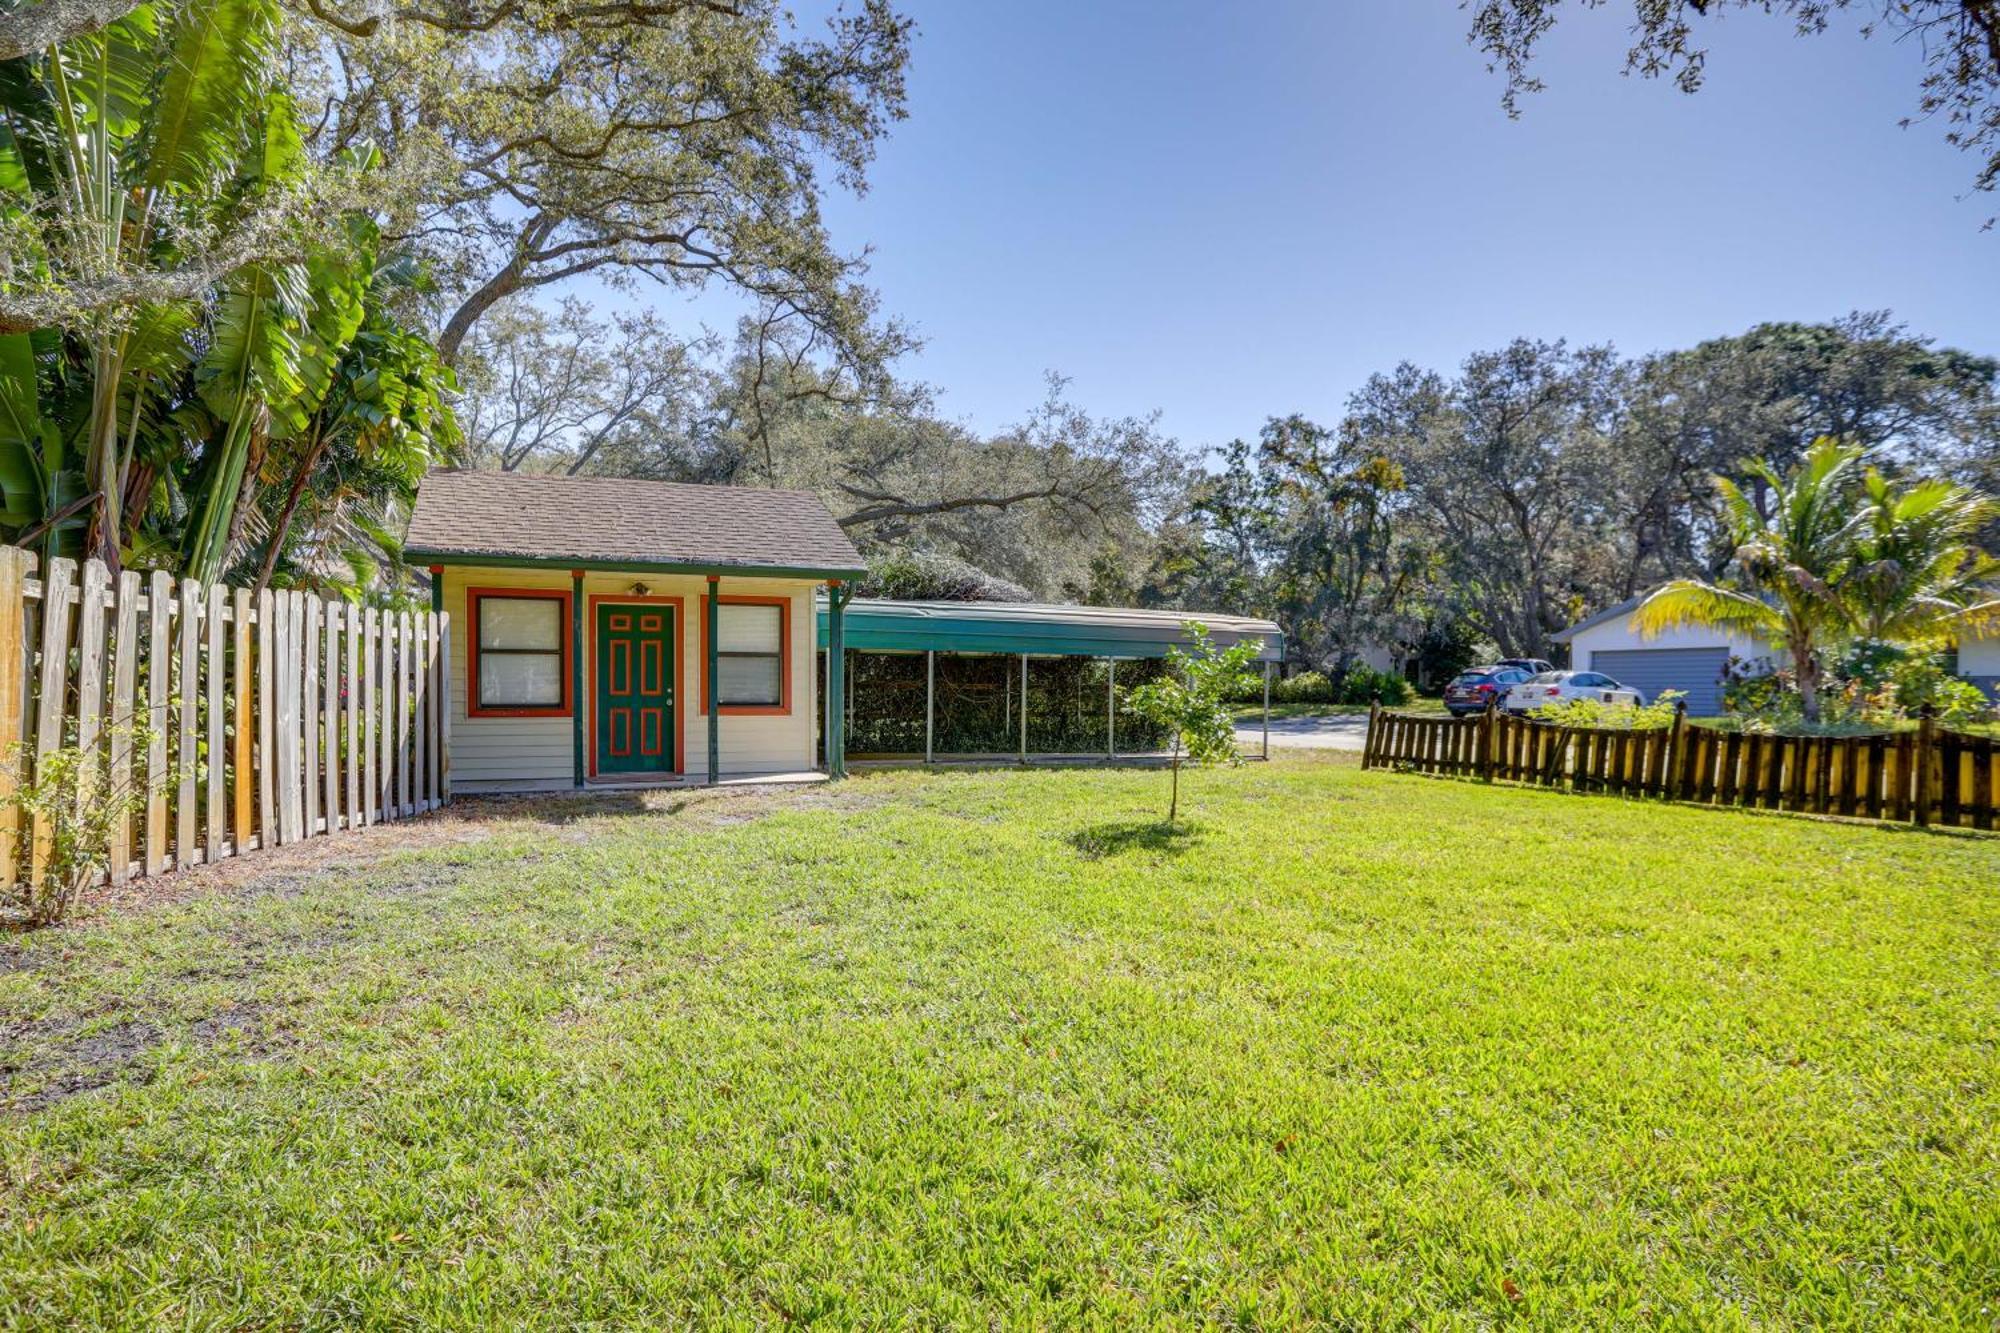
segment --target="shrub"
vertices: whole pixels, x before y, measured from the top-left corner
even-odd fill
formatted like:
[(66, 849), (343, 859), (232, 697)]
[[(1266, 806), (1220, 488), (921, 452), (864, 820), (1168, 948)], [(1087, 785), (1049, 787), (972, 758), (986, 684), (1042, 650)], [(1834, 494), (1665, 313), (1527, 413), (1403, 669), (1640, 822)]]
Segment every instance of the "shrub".
[(1877, 692), (1887, 691), (1897, 709), (1905, 716), (1916, 716), (1926, 706), (1932, 707), (1938, 720), (1948, 726), (1965, 726), (1987, 721), (1994, 710), (1978, 686), (1945, 672), (1942, 660), (1934, 653), (1906, 653), (1902, 658), (1891, 662)]
[(1595, 699), (1572, 699), (1544, 705), (1533, 710), (1533, 715), (1537, 720), (1567, 727), (1608, 729), (1661, 730), (1671, 726), (1677, 713), (1677, 705), (1684, 696), (1680, 691), (1663, 690), (1653, 702), (1637, 706), (1608, 704)]
[[(14, 747), (13, 764), (21, 778), (9, 804), (20, 818), (17, 863), (25, 866), (29, 856), (28, 839), (38, 820), (44, 829), (41, 880), (31, 884), (26, 876), (5, 895), (12, 918), (33, 928), (56, 923), (66, 917), (85, 891), (108, 867), (112, 835), (121, 820), (143, 805), (150, 789), (131, 774), (107, 773), (101, 747), (79, 748), (74, 720), (68, 722), (67, 744), (38, 757), (25, 743)], [(106, 729), (130, 733), (132, 753), (144, 753), (154, 733), (143, 725)]]
[(1391, 706), (1407, 705), (1414, 697), (1414, 690), (1407, 680), (1398, 675), (1373, 669), (1364, 665), (1357, 665), (1351, 669), (1341, 684), (1336, 702), (1344, 704), (1365, 704), (1374, 703)]
[(1331, 683), (1325, 675), (1316, 671), (1307, 671), (1297, 675), (1273, 682), (1271, 698), (1274, 703), (1298, 704), (1331, 703), (1333, 699)]
[[(1325, 673), (1314, 670), (1272, 681), (1270, 697), (1273, 704), (1309, 705), (1316, 704), (1365, 705), (1373, 702), (1393, 707), (1407, 704), (1415, 698), (1415, 689), (1403, 677), (1358, 665), (1352, 668), (1337, 691)], [(1261, 704), (1263, 697), (1261, 677), (1250, 673), (1231, 691), (1231, 702), (1242, 704)]]
[(1736, 725), (1746, 730), (1796, 734), (1858, 734), (1906, 726), (1928, 705), (1942, 724), (1955, 727), (1974, 726), (1992, 717), (1992, 707), (1978, 687), (1947, 673), (1938, 654), (1893, 643), (1865, 639), (1846, 648), (1822, 686), (1821, 718), (1818, 724), (1806, 725), (1793, 673), (1786, 669), (1727, 675), (1723, 699)]
[(1797, 721), (1803, 714), (1792, 673), (1768, 668), (1760, 672), (1738, 671), (1736, 659), (1732, 659), (1723, 679), (1722, 702), (1727, 713), (1736, 718), (1760, 720), (1773, 724)]

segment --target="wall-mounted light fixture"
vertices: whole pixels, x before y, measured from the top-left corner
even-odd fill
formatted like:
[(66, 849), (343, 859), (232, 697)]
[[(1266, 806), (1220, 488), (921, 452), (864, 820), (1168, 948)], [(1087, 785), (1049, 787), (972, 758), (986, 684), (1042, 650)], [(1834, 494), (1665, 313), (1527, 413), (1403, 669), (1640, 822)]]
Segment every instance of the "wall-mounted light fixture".
[(633, 595), (641, 597), (649, 595), (649, 586), (642, 582), (635, 582), (631, 587), (631, 591)]

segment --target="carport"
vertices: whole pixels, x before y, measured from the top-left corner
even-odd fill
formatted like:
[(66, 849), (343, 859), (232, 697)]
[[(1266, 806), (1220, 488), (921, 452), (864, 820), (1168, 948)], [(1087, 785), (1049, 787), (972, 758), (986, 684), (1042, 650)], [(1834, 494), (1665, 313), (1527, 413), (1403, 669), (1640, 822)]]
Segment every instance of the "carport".
[[(852, 599), (839, 619), (841, 717), (821, 734), (833, 738), (828, 768), (840, 772), (847, 759), (946, 762), (1113, 760), (1159, 753), (1165, 740), (1123, 706), (1131, 689), (1163, 672), (1168, 649), (1187, 646), (1186, 621), (1200, 621), (1220, 646), (1256, 639), (1264, 677), (1264, 754), (1268, 754), (1269, 688), (1272, 668), (1283, 656), (1282, 632), (1272, 621), (1215, 613), (1034, 604), (906, 601)], [(819, 610), (819, 645), (824, 654), (834, 631), (824, 600)]]

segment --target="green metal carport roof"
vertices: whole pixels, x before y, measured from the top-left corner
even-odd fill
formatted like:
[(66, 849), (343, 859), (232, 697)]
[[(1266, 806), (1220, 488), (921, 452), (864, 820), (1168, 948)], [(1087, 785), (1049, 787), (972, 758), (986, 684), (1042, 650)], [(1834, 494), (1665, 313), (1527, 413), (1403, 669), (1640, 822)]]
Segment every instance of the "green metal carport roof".
[[(1163, 657), (1169, 647), (1187, 645), (1183, 623), (1194, 619), (1208, 626), (1212, 639), (1224, 647), (1249, 638), (1263, 641), (1258, 661), (1279, 662), (1284, 655), (1281, 629), (1272, 621), (1206, 612), (987, 602), (906, 601), (854, 599), (845, 607), (844, 636), (847, 648), (868, 651), (924, 651), (1136, 658)], [(818, 607), (817, 643), (824, 649), (828, 639), (827, 609), (823, 598)]]

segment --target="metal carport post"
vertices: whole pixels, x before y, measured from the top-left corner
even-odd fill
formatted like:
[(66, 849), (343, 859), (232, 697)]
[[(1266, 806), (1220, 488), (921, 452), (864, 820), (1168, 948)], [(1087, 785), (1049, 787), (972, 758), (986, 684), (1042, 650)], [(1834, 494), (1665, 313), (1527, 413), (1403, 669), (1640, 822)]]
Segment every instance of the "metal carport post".
[(926, 663), (925, 736), (925, 764), (934, 763), (935, 683), (935, 650), (929, 649), (925, 650)]
[(1270, 707), (1272, 663), (1266, 660), (1263, 664), (1262, 758), (1268, 761), (1270, 742)]
[(1019, 762), (1025, 765), (1027, 761), (1027, 748), (1028, 726), (1027, 712), (1028, 708), (1028, 655), (1023, 652), (1020, 656), (1021, 677), (1020, 706)]
[(1107, 658), (1107, 748), (1107, 759), (1115, 760), (1117, 754), (1115, 740), (1115, 676), (1116, 658)]

